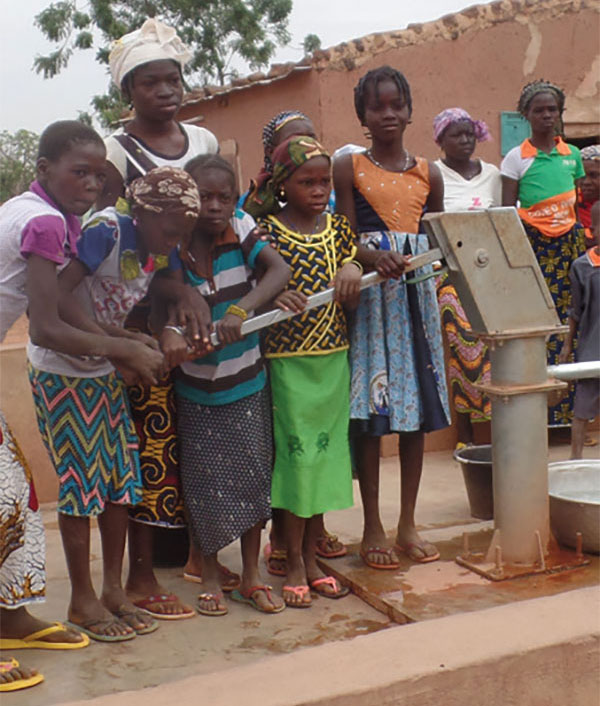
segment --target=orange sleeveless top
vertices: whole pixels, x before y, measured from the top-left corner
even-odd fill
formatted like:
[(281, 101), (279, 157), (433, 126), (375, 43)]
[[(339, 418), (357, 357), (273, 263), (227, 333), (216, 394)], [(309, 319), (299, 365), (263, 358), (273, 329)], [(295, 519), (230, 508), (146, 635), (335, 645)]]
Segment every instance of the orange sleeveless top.
[(430, 190), (428, 160), (417, 156), (415, 166), (403, 172), (392, 172), (376, 166), (364, 153), (352, 154), (354, 188), (360, 193), (379, 217), (387, 226), (388, 230), (409, 233), (418, 233), (419, 224)]

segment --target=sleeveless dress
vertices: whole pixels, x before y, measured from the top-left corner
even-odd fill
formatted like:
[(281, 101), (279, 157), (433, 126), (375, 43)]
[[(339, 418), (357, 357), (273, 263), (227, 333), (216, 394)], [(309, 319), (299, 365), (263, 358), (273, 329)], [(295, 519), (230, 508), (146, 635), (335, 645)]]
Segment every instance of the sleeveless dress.
[[(352, 433), (379, 436), (393, 432), (432, 431), (446, 427), (450, 422), (440, 320), (434, 281), (429, 275), (433, 275), (432, 266), (427, 266), (398, 280), (391, 280), (363, 291), (351, 328), (350, 343)], [(391, 172), (377, 166), (364, 154), (353, 154), (353, 194), (361, 243), (369, 248), (415, 255), (429, 250), (428, 237), (418, 232), (420, 221), (430, 190), (428, 162), (417, 156), (415, 166), (403, 172)]]

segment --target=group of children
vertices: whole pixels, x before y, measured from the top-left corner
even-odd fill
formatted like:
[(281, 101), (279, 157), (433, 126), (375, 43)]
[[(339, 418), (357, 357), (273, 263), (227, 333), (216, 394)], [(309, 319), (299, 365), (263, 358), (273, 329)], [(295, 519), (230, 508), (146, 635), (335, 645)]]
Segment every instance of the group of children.
[[(67, 626), (39, 624), (25, 608), (44, 594), (43, 537), (28, 471), (3, 419), (1, 508), (16, 539), (0, 562), (1, 649), (35, 646), (67, 649), (86, 646), (90, 639), (117, 643), (158, 629), (157, 619), (187, 619), (197, 612), (160, 586), (152, 567), (152, 527), (188, 527), (191, 542), (184, 577), (203, 585), (195, 610), (216, 617), (228, 613), (223, 593), (264, 613), (311, 606), (313, 593), (336, 600), (349, 591), (319, 568), (316, 555), (340, 556), (347, 550), (324, 527), (323, 514), (353, 505), (350, 436), (366, 518), (360, 553), (368, 567), (397, 569), (401, 551), (417, 562), (435, 561), (440, 553), (415, 531), (415, 508), (422, 468), (425, 433), (450, 424), (439, 313), (431, 267), (412, 279), (403, 272), (411, 257), (430, 247), (419, 226), (423, 211), (443, 211), (443, 180), (438, 166), (408, 152), (403, 138), (413, 110), (410, 88), (403, 74), (386, 66), (365, 74), (355, 89), (356, 114), (372, 140), (368, 150), (333, 159), (318, 141), (310, 118), (298, 112), (279, 113), (264, 129), (265, 165), (239, 202), (235, 173), (209, 131), (176, 122), (183, 94), (181, 70), (190, 55), (173, 30), (151, 19), (116, 43), (109, 60), (113, 78), (135, 107), (135, 119), (104, 142), (92, 129), (73, 121), (57, 122), (45, 130), (40, 142), (37, 179), (29, 191), (1, 207), (0, 337), (26, 309), (30, 325), (29, 372), (40, 433), (59, 477), (59, 523), (72, 587)], [(380, 437), (393, 431), (400, 434), (401, 510), (393, 548), (388, 546), (378, 508)], [(103, 586), (98, 597), (90, 576), (90, 517), (97, 517), (103, 547)], [(295, 315), (258, 334), (241, 335), (242, 323), (257, 311), (276, 307)], [(272, 522), (267, 571), (285, 578), (281, 597), (259, 575), (261, 532), (269, 518)], [(9, 663), (0, 668), (0, 691), (34, 683), (40, 676)], [(243, 570), (239, 577), (218, 563), (218, 551), (240, 538)], [(360, 294), (360, 278), (365, 268), (378, 271), (389, 281)], [(305, 311), (308, 296), (333, 286), (334, 301)], [(129, 531), (129, 576), (123, 588), (122, 563)], [(212, 327), (220, 340), (215, 348), (209, 340)], [(80, 228), (79, 219), (95, 205), (95, 209)], [(329, 205), (335, 184), (335, 212)]]

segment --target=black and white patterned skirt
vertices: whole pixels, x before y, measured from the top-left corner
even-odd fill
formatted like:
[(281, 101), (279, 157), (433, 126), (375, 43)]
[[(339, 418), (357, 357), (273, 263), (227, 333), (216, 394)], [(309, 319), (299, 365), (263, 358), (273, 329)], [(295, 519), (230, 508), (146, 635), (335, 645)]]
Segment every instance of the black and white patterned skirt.
[(193, 539), (205, 555), (213, 554), (237, 539), (258, 522), (271, 519), (271, 483), (273, 444), (272, 439), (271, 406), (269, 390), (266, 386), (261, 391), (232, 403), (219, 406), (202, 405), (177, 396), (178, 433), (180, 452), (180, 471), (186, 510)]

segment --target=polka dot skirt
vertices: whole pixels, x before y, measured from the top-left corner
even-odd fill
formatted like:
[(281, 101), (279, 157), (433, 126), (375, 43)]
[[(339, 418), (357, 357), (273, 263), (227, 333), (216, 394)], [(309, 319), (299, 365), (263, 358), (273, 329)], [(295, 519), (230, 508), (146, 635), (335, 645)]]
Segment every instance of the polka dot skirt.
[(194, 542), (208, 555), (215, 553), (238, 538), (258, 522), (268, 520), (271, 515), (270, 498), (273, 448), (269, 390), (265, 388), (259, 392), (230, 404), (215, 406), (202, 405), (181, 397), (177, 398), (178, 433), (180, 448), (180, 471), (186, 509)]

